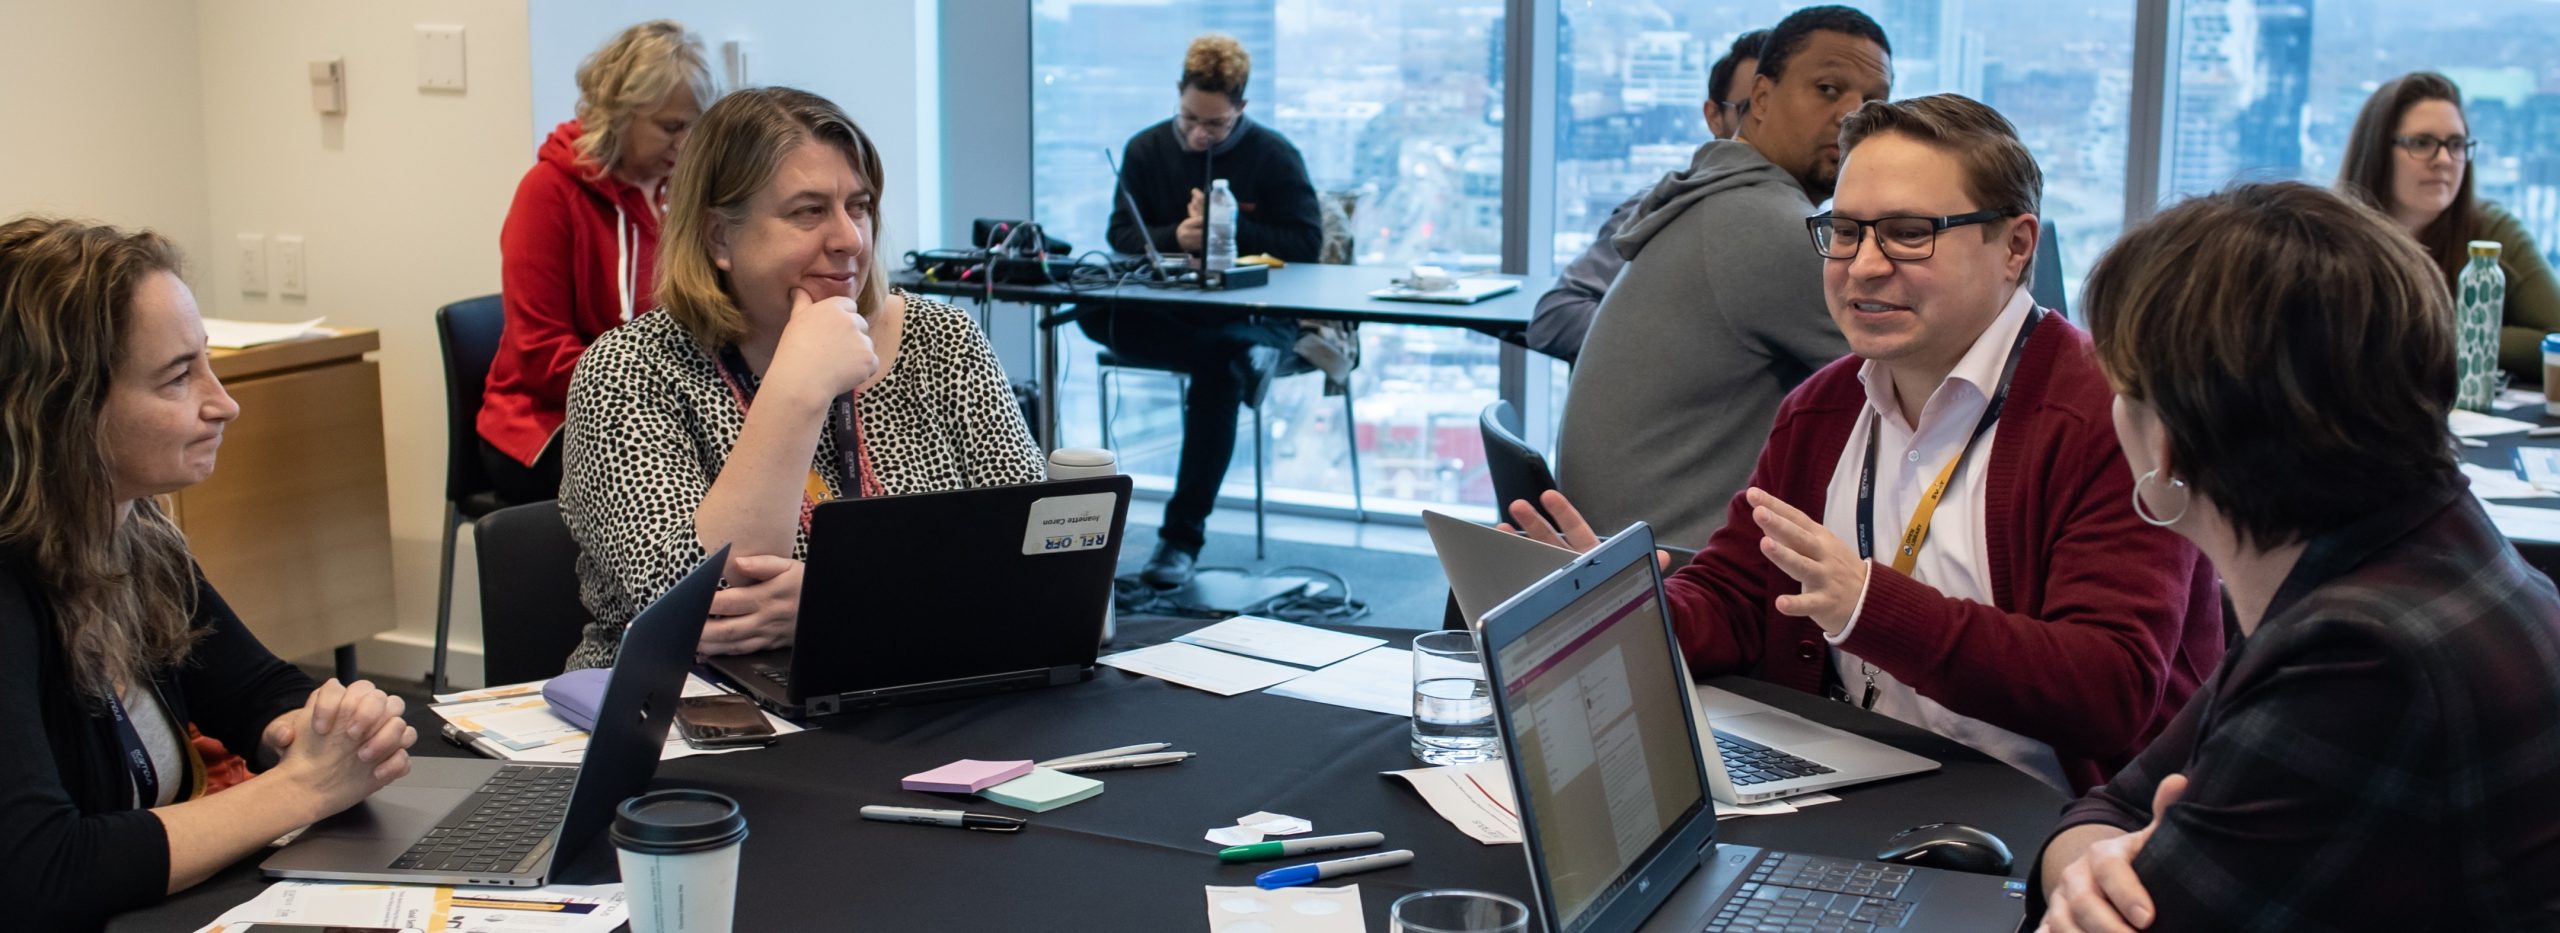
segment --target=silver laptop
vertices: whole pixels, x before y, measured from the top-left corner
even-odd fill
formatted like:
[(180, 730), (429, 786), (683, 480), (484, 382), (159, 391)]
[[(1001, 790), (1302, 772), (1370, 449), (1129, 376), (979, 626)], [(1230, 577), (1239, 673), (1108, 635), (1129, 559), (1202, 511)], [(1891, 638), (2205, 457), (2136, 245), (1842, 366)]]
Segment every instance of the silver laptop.
[(1478, 628), (1516, 800), (1541, 926), (1552, 933), (1618, 933), (1622, 931), (1827, 930), (1973, 931), (2014, 929), (2022, 918), (2024, 883), (2010, 879), (1719, 844), (1679, 649), (1667, 618), (1649, 528), (1640, 522), (1486, 614)]
[[(1721, 752), (1705, 760), (1714, 799), (1729, 804), (1758, 803), (1937, 769), (1940, 763), (1708, 685), (1692, 684), (1701, 744)], [(1422, 516), (1461, 610), (1471, 626), (1480, 623), (1484, 613), (1577, 558), (1574, 552), (1426, 509)]]
[(580, 766), (446, 758), (414, 757), (410, 774), (342, 813), (320, 821), (261, 864), (268, 877), (414, 884), (537, 887), (549, 881), (552, 867), (569, 859), (604, 828), (619, 803), (644, 791), (654, 773), (728, 553), (727, 546), (706, 557), (671, 590), (637, 615), (627, 627)]

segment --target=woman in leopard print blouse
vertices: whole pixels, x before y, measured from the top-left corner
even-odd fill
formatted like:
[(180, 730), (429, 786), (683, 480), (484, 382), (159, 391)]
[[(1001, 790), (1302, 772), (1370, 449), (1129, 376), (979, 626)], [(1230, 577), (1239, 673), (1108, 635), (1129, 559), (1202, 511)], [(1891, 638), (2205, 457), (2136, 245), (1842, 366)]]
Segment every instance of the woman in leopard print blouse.
[(595, 618), (569, 662), (573, 669), (611, 664), (625, 624), (711, 550), (730, 543), (733, 554), (699, 649), (704, 654), (742, 654), (788, 645), (794, 632), (811, 506), (839, 496), (904, 494), (1039, 481), (1044, 467), (988, 343), (963, 311), (890, 289), (874, 251), (882, 168), (871, 141), (834, 104), (804, 91), (768, 87), (730, 94), (702, 117), (673, 182), (658, 266), (657, 309), (603, 335), (576, 366), (567, 407), (561, 510), (581, 548), (578, 565), (583, 602)]

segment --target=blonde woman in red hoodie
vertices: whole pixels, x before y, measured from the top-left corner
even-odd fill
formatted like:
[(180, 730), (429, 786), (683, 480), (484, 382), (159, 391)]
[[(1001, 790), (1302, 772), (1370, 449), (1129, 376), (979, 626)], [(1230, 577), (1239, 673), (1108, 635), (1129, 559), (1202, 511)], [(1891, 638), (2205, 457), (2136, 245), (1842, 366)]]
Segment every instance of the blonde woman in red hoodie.
[(648, 310), (666, 190), (685, 136), (718, 95), (701, 41), (674, 21), (656, 20), (629, 27), (580, 65), (577, 117), (556, 127), (518, 188), (501, 233), (504, 333), (490, 369), (478, 422), (483, 461), (500, 495), (513, 503), (555, 498), (560, 482), (560, 432), (571, 373), (587, 347), (602, 333)]

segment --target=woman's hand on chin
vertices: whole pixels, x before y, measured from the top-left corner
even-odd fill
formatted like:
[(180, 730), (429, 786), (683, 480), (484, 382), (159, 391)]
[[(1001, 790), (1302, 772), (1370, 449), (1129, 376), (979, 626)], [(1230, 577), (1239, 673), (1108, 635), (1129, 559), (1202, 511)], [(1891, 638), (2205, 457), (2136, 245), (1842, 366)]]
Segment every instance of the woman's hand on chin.
[(845, 297), (813, 298), (805, 289), (792, 289), (793, 307), (766, 375), (766, 386), (804, 393), (809, 400), (832, 400), (849, 394), (871, 376), (879, 362), (869, 332), (869, 322), (860, 315), (855, 300)]

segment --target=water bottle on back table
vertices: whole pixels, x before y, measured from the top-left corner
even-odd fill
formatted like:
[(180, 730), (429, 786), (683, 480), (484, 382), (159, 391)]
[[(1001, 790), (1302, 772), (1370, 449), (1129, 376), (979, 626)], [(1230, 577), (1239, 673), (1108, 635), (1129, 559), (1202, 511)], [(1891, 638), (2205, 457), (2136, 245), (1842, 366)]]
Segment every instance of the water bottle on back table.
[(1214, 270), (1227, 270), (1235, 265), (1237, 254), (1235, 238), (1236, 228), (1236, 202), (1225, 179), (1214, 179), (1207, 200), (1205, 222), (1205, 240), (1206, 268)]
[(2498, 263), (2502, 244), (2493, 240), (2469, 241), (2469, 261), (2457, 279), (2457, 334), (2458, 386), (2456, 404), (2461, 408), (2481, 412), (2490, 411), (2499, 389), (2500, 375), (2498, 357), (2506, 280)]

